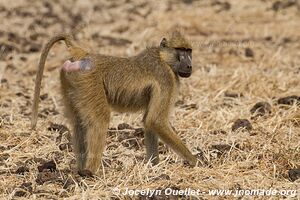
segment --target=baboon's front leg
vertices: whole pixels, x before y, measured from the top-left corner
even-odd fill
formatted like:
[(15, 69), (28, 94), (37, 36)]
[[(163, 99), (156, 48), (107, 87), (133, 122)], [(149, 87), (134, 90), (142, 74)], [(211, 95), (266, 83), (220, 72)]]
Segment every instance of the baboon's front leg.
[[(154, 90), (153, 91), (152, 97), (150, 101), (149, 108), (147, 111), (147, 114), (144, 120), (145, 128), (147, 130), (151, 130), (151, 133), (156, 133), (160, 139), (170, 147), (174, 151), (189, 162), (190, 165), (195, 166), (197, 161), (197, 159), (188, 149), (183, 143), (182, 141), (172, 129), (168, 120), (170, 100), (166, 99), (160, 98), (160, 93)], [(150, 150), (151, 152), (151, 148), (149, 146)]]
[(158, 139), (157, 135), (150, 130), (145, 129), (145, 138), (146, 152), (147, 156), (146, 157), (147, 161), (150, 160), (152, 161), (150, 162), (154, 165), (158, 164), (159, 160), (158, 143)]
[(167, 123), (163, 125), (157, 124), (152, 126), (152, 130), (154, 130), (158, 135), (160, 139), (183, 158), (187, 160), (191, 166), (195, 166), (197, 161), (197, 159), (188, 149), (183, 143), (182, 141), (176, 134), (169, 125), (168, 123)]

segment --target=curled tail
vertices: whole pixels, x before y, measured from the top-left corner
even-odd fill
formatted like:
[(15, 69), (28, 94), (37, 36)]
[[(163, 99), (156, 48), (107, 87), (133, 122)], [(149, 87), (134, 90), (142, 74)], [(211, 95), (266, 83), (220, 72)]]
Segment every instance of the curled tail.
[(34, 128), (35, 128), (37, 122), (38, 108), (40, 93), (41, 83), (43, 75), (44, 68), (47, 56), (52, 46), (57, 42), (61, 40), (64, 40), (66, 45), (67, 46), (69, 51), (73, 49), (71, 48), (74, 47), (73, 41), (73, 37), (69, 34), (59, 34), (59, 35), (52, 37), (49, 41), (44, 47), (39, 61), (36, 78), (35, 83), (35, 87), (33, 105), (32, 110), (31, 127)]

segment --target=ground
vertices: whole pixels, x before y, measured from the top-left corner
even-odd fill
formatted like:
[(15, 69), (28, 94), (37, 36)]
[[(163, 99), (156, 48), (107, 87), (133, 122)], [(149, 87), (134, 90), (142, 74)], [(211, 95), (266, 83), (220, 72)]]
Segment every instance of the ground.
[[(28, 199), (167, 199), (224, 199), (296, 199), (300, 194), (299, 170), (300, 166), (300, 29), (300, 4), (296, 0), (268, 1), (261, 0), (247, 1), (232, 0), (224, 1), (169, 0), (163, 1), (129, 0), (115, 1), (77, 0), (55, 1), (19, 0), (13, 1), (1, 0), (0, 54), (0, 192), (3, 199), (21, 198)], [(192, 169), (166, 145), (160, 144), (161, 163), (155, 167), (146, 163), (141, 114), (125, 114), (113, 113), (103, 160), (103, 175), (87, 179), (78, 175), (70, 137), (69, 125), (63, 114), (62, 98), (60, 94), (59, 69), (69, 56), (63, 43), (55, 45), (48, 57), (43, 80), (38, 122), (36, 130), (30, 130), (30, 118), (34, 84), (37, 66), (42, 47), (52, 35), (62, 32), (72, 32), (79, 44), (94, 52), (119, 56), (132, 56), (148, 46), (158, 45), (162, 37), (166, 36), (174, 29), (179, 29), (193, 44), (193, 74), (189, 79), (181, 79), (180, 92), (172, 114), (171, 123), (190, 150), (199, 157), (199, 164)], [(189, 189), (200, 190), (199, 196), (173, 195), (169, 196), (157, 195), (151, 198), (141, 194), (137, 196), (118, 194), (118, 190), (125, 191), (127, 187), (136, 191), (150, 189), (165, 192), (171, 188), (175, 191)], [(253, 196), (232, 195), (212, 196), (208, 193), (215, 189), (222, 189), (246, 192), (252, 189), (277, 190), (281, 192), (275, 195)]]

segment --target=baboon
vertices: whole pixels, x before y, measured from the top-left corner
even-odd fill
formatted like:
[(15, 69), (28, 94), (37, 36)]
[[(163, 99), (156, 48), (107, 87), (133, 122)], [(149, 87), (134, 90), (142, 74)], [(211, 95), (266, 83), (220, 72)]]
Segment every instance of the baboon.
[(68, 66), (61, 69), (60, 76), (62, 93), (65, 106), (66, 114), (73, 128), (73, 140), (79, 173), (84, 170), (95, 174), (101, 163), (101, 158), (105, 145), (106, 135), (110, 119), (110, 114), (112, 110), (120, 112), (129, 112), (144, 111), (143, 122), (145, 130), (145, 140), (147, 159), (156, 165), (159, 161), (158, 144), (158, 137), (172, 149), (189, 162), (190, 166), (195, 166), (197, 161), (196, 157), (191, 153), (174, 131), (169, 122), (169, 116), (178, 92), (179, 81), (179, 77), (185, 78), (190, 76), (192, 72), (192, 48), (189, 42), (185, 39), (181, 33), (176, 31), (171, 35), (169, 39), (163, 38), (159, 46), (149, 47), (144, 50), (136, 56), (126, 58), (90, 53), (75, 45), (71, 36), (67, 34), (61, 34), (54, 37), (47, 43), (42, 52), (38, 68), (35, 85), (35, 90), (32, 114), (32, 128), (36, 127), (39, 98), (42, 76), (46, 58), (51, 47), (60, 40), (64, 40), (71, 55), (72, 61), (87, 61), (88, 70), (68, 70)]

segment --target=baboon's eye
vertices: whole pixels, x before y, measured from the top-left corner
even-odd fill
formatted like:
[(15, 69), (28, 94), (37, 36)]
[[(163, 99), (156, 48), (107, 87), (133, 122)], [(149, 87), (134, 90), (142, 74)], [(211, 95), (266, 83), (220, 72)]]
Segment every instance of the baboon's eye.
[(183, 60), (183, 56), (182, 53), (179, 52), (181, 51), (177, 51), (176, 57), (177, 55), (177, 59), (179, 62), (182, 58)]
[(181, 48), (176, 48), (177, 56), (177, 58), (179, 61), (184, 59), (185, 58), (186, 50), (187, 49)]

